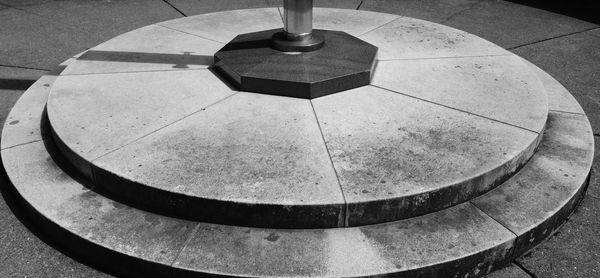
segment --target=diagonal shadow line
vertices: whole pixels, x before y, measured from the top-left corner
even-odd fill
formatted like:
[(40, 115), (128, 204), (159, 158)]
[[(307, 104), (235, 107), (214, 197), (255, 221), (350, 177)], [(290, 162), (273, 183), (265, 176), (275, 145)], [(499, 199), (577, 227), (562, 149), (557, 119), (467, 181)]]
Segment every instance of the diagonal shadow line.
[(29, 88), (36, 80), (26, 79), (14, 79), (0, 78), (0, 90), (25, 90)]
[(89, 50), (77, 59), (79, 60), (96, 61), (118, 62), (141, 63), (168, 64), (174, 64), (173, 68), (188, 68), (189, 65), (202, 65), (209, 66), (213, 64), (213, 55), (193, 55), (192, 52), (182, 52), (182, 54), (149, 53), (143, 52), (134, 52), (112, 51)]

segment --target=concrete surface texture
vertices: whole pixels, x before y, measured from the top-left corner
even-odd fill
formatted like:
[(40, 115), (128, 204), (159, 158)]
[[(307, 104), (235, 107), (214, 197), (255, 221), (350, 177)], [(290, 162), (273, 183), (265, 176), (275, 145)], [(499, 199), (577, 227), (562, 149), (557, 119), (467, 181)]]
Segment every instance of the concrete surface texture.
[[(574, 95), (590, 118), (595, 134), (599, 135), (598, 116), (598, 58), (597, 47), (600, 41), (596, 25), (550, 12), (501, 1), (366, 1), (317, 1), (317, 5), (378, 10), (444, 23), (475, 34), (501, 45), (531, 61), (560, 81)], [(208, 2), (176, 1), (138, 1), (133, 5), (125, 5), (121, 2), (71, 1), (2, 1), (0, 7), (2, 25), (15, 27), (0, 29), (0, 36), (10, 40), (3, 40), (0, 55), (0, 73), (4, 79), (35, 80), (39, 74), (71, 56), (120, 33), (152, 23), (193, 13), (192, 9), (202, 12), (248, 7), (249, 3), (256, 2), (257, 7), (262, 7), (262, 1), (215, 1)], [(576, 212), (564, 226), (560, 233), (516, 261), (516, 265), (501, 271), (515, 277), (534, 275), (538, 277), (594, 277), (600, 271), (597, 266), (599, 242), (595, 235), (600, 231), (595, 215), (600, 211), (598, 204), (598, 165), (596, 161), (587, 196)], [(105, 275), (75, 261), (46, 245), (39, 237), (44, 238), (43, 234), (29, 232), (22, 223), (29, 223), (11, 203), (12, 197), (4, 185), (8, 181), (2, 178), (5, 201), (0, 208), (3, 225), (1, 230), (3, 250), (11, 250), (0, 258), (5, 267), (0, 272), (4, 276), (51, 276), (74, 277), (104, 277)], [(9, 107), (15, 102), (27, 82), (1, 82), (2, 120), (6, 117)], [(91, 8), (100, 8), (110, 12), (98, 13), (96, 22), (89, 20)], [(136, 9), (147, 4), (153, 12), (143, 13)], [(529, 19), (535, 19), (538, 24), (529, 24)]]

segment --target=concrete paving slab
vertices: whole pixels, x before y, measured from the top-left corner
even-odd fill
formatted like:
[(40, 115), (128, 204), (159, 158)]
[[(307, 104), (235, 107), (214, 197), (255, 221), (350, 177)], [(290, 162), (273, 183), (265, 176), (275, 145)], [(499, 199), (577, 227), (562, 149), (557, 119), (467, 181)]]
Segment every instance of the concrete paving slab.
[[(361, 2), (361, 0), (314, 0), (313, 4), (316, 7), (339, 8), (344, 9), (357, 9), (357, 8)], [(269, 6), (278, 7), (282, 7), (283, 5), (283, 0), (267, 0), (267, 2), (271, 5)]]
[[(238, 93), (232, 97), (96, 160), (92, 163), (112, 175), (152, 189), (160, 190), (161, 194), (151, 198), (142, 197), (144, 193), (137, 194), (136, 201), (157, 204), (163, 200), (165, 204), (181, 203), (180, 207), (169, 206), (169, 211), (177, 209), (176, 214), (236, 225), (253, 225), (261, 227), (337, 227), (343, 225), (344, 200), (309, 100), (249, 93)], [(108, 187), (113, 185), (115, 191), (132, 198), (133, 194), (127, 194), (127, 188), (105, 174), (96, 174), (97, 181)]]
[(477, 4), (455, 15), (443, 22), (445, 24), (485, 38), (505, 48), (509, 48), (521, 45), (555, 37), (595, 27), (598, 26), (595, 24), (558, 14), (526, 6), (499, 0), (493, 0), (491, 1), (481, 1)]
[(512, 264), (508, 266), (492, 273), (484, 277), (487, 278), (531, 278), (531, 276), (514, 264)]
[(229, 11), (189, 17), (178, 20), (174, 20), (160, 23), (159, 25), (213, 40), (223, 43), (227, 43), (240, 34), (279, 28), (283, 28), (282, 20), (277, 8), (270, 8), (266, 9), (250, 9)]
[(173, 71), (61, 76), (57, 79), (52, 88), (47, 105), (48, 116), (53, 130), (63, 143), (70, 148), (72, 153), (89, 162), (108, 152), (120, 147), (202, 109), (234, 93), (234, 92), (209, 70), (184, 70)]
[(517, 235), (517, 247), (515, 254), (521, 254), (540, 242), (555, 231), (572, 210), (585, 188), (585, 183), (592, 163), (594, 146), (592, 133), (587, 118), (583, 115), (550, 111), (547, 127), (538, 151), (529, 163), (509, 180), (500, 186), (471, 201), (478, 207)]
[[(23, 92), (24, 91), (14, 90), (1, 90), (0, 88), (0, 125), (4, 125), (7, 116), (13, 106), (21, 96)], [(4, 145), (3, 141), (1, 145)]]
[[(153, 262), (153, 265), (148, 265), (148, 272), (154, 275), (169, 275), (167, 267), (176, 257), (196, 224), (177, 219), (160, 217), (127, 207), (99, 195), (72, 179), (59, 167), (53, 161), (42, 141), (2, 150), (2, 160), (6, 170), (19, 195), (25, 199), (25, 205), (38, 213), (38, 224), (46, 227), (55, 241), (70, 244), (81, 244), (81, 250), (75, 252), (86, 254), (83, 258), (91, 256), (105, 256), (105, 264), (116, 269), (128, 267), (131, 262), (121, 254)], [(71, 238), (54, 225), (70, 231), (76, 238)], [(95, 254), (89, 252), (101, 245), (102, 250)], [(115, 256), (110, 256), (111, 252), (115, 252)]]
[(516, 260), (537, 277), (561, 278), (564, 277), (583, 278), (600, 276), (600, 267), (598, 263), (600, 256), (599, 252), (600, 244), (598, 237), (600, 233), (600, 222), (597, 215), (600, 214), (600, 200), (586, 196), (575, 212), (570, 216), (569, 221), (562, 226), (560, 231), (528, 253)]
[(368, 42), (379, 47), (378, 59), (381, 60), (453, 57), (500, 55), (510, 54), (507, 51), (498, 46), (473, 35), (445, 26), (417, 19), (402, 17), (358, 37)]
[(267, 0), (230, 0), (226, 1), (220, 0), (205, 0), (201, 1), (193, 0), (166, 0), (176, 8), (187, 16), (221, 11), (243, 9), (260, 8), (269, 7)]
[(85, 52), (77, 60), (64, 70), (63, 75), (99, 73), (134, 72), (147, 71), (195, 69), (208, 68), (213, 62), (213, 54), (225, 45), (220, 43), (157, 25), (150, 25), (124, 34), (101, 44)]
[[(445, 211), (384, 225), (377, 225), (346, 229), (280, 230), (267, 230), (202, 224), (174, 263), (175, 267), (220, 274), (225, 273), (235, 276), (306, 276), (351, 277), (389, 274), (403, 271), (402, 275), (408, 277), (433, 277), (438, 270), (453, 277), (467, 277), (488, 272), (501, 263), (493, 261), (510, 252), (513, 235), (490, 218), (469, 204), (461, 204)], [(470, 254), (458, 262), (448, 264), (444, 263), (453, 260), (459, 254)], [(476, 268), (465, 271), (469, 265)], [(418, 269), (425, 265), (430, 265), (425, 269)], [(484, 252), (481, 250), (496, 246)]]
[[(0, 125), (3, 125), (10, 110), (24, 91), (38, 78), (45, 73), (45, 71), (10, 67), (6, 67), (0, 66)], [(1, 143), (4, 147), (4, 142)]]
[(73, 26), (66, 25), (55, 21), (15, 9), (8, 9), (0, 11), (0, 26), (6, 26), (10, 28), (0, 28), (0, 37), (2, 37), (2, 47), (0, 47), (0, 64), (27, 67), (31, 67), (41, 69), (51, 69), (63, 61), (71, 57), (74, 53), (78, 53), (91, 46), (98, 43), (91, 39), (81, 30)]
[(530, 61), (554, 77), (567, 88), (583, 108), (590, 120), (595, 134), (600, 134), (600, 51), (598, 51), (598, 45), (600, 45), (600, 39), (584, 33), (558, 38), (519, 48), (511, 51)]
[(339, 31), (343, 31), (354, 36), (358, 36), (381, 26), (399, 17), (399, 16), (390, 14), (369, 12), (345, 9), (338, 9), (316, 8), (313, 11), (313, 28)]
[(348, 205), (348, 225), (360, 225), (405, 218), (435, 210), (470, 199), (492, 188), (526, 161), (532, 154), (539, 134), (533, 132), (413, 98), (378, 88), (370, 86), (339, 93), (312, 100)]
[(494, 57), (471, 57), (463, 58), (379, 61), (371, 84), (403, 94), (457, 109), (513, 125), (539, 133), (543, 130), (546, 120), (548, 108), (546, 94), (537, 77), (527, 65), (522, 62), (520, 58), (513, 56), (498, 56)]
[(72, 26), (84, 32), (87, 37), (96, 44), (107, 40), (115, 36), (137, 28), (158, 22), (181, 17), (181, 14), (163, 1), (159, 0), (104, 1), (86, 0), (66, 0), (64, 1), (54, 1), (42, 4), (19, 7), (24, 11), (35, 14), (65, 25)]
[(405, 0), (401, 1), (393, 0), (364, 0), (362, 5), (360, 6), (360, 10), (369, 10), (373, 11), (397, 14), (403, 16), (421, 19), (438, 23), (442, 23), (447, 20), (447, 18), (459, 13), (470, 8), (474, 5), (478, 4), (481, 0)]

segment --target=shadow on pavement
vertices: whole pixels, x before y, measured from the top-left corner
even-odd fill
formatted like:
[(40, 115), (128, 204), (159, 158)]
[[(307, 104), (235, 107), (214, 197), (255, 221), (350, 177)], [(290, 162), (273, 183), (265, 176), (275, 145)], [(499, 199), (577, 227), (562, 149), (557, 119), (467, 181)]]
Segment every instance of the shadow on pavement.
[(596, 0), (525, 0), (508, 0), (506, 1), (541, 9), (575, 18), (600, 25), (600, 1)]

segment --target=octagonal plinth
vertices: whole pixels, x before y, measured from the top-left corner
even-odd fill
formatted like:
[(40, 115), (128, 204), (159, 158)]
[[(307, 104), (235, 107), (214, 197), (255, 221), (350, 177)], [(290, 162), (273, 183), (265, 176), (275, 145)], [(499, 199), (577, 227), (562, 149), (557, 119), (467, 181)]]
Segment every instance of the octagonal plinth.
[(317, 51), (298, 53), (282, 52), (272, 48), (272, 36), (281, 31), (277, 29), (269, 30), (239, 35), (215, 54), (215, 62), (214, 67), (224, 76), (235, 84), (239, 89), (244, 91), (286, 96), (310, 99), (370, 84), (372, 69), (374, 65), (377, 51), (376, 47), (344, 32), (323, 30), (314, 30), (315, 35), (324, 38), (326, 44)]

